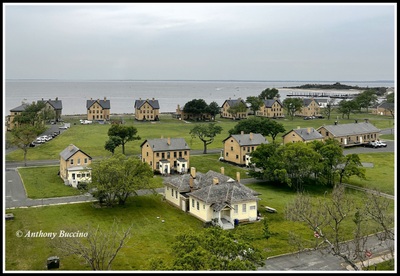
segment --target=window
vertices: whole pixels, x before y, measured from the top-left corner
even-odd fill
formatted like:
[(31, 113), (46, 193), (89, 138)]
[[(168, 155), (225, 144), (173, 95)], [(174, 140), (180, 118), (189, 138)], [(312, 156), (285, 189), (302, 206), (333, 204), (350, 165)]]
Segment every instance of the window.
[(75, 180), (75, 173), (72, 173), (72, 179)]
[(199, 210), (199, 202), (197, 200), (197, 210)]
[(256, 206), (254, 205), (252, 206), (250, 206), (250, 210), (255, 210), (256, 208)]
[(203, 204), (203, 209), (205, 209), (205, 204)]
[(237, 214), (238, 214), (238, 205), (234, 205), (234, 213)]
[(72, 165), (74, 164), (74, 160), (72, 158), (70, 161), (71, 166)]
[(233, 151), (233, 146), (231, 146), (231, 151)]
[(78, 158), (77, 163), (79, 166), (80, 164), (80, 158)]
[(236, 159), (239, 159), (239, 157), (240, 156), (236, 155)]
[(77, 178), (80, 178), (81, 176), (82, 175), (78, 173), (77, 176)]
[(192, 200), (192, 206), (194, 209), (194, 207), (195, 202), (193, 198)]
[(85, 158), (84, 161), (85, 164), (89, 163), (88, 162), (88, 158)]
[(174, 191), (175, 190), (171, 189), (171, 194), (172, 198), (174, 195)]
[(242, 204), (242, 212), (245, 213), (246, 213), (246, 204)]

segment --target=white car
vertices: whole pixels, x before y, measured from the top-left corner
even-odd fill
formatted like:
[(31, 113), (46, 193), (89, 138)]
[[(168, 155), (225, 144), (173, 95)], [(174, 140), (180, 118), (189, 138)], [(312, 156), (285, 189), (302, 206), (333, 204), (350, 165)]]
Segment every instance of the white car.
[(387, 144), (383, 141), (376, 141), (376, 145), (379, 147), (387, 147)]

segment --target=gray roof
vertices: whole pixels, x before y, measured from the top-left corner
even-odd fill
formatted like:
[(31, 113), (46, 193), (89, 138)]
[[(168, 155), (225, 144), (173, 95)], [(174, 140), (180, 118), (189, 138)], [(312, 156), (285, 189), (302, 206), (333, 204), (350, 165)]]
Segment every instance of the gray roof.
[(318, 101), (316, 99), (310, 98), (303, 98), (303, 105), (305, 106), (309, 106), (313, 100), (314, 101), (318, 104)]
[[(193, 191), (190, 192), (189, 180), (191, 176), (188, 174), (183, 175), (164, 180), (164, 184), (172, 187), (176, 189), (180, 192), (187, 192), (187, 194), (196, 198), (206, 203), (212, 205), (214, 210), (218, 211), (228, 205), (228, 206), (238, 202), (253, 200), (258, 200), (259, 193), (253, 190), (225, 175), (210, 170), (205, 174), (198, 172), (193, 182)], [(215, 177), (218, 178), (218, 184), (216, 185), (213, 180)]]
[(94, 100), (90, 99), (92, 100), (87, 100), (87, 103), (86, 106), (88, 110), (95, 102), (98, 102), (103, 109), (110, 109), (110, 100)]
[(294, 129), (283, 135), (283, 137), (287, 135), (293, 131), (297, 134), (305, 141), (320, 139), (323, 139), (323, 137), (318, 131), (311, 127), (309, 128), (304, 128)]
[(328, 130), (331, 134), (337, 137), (347, 136), (352, 135), (357, 135), (373, 133), (380, 132), (380, 130), (370, 123), (364, 122), (359, 123), (340, 124), (334, 125), (328, 125), (319, 127), (317, 130), (318, 131), (323, 127)]
[(40, 100), (36, 101), (39, 103), (40, 102), (49, 103), (54, 109), (55, 110), (62, 110), (62, 101), (57, 98), (54, 100), (50, 100), (52, 99), (46, 100)]
[(146, 102), (148, 102), (150, 106), (154, 109), (160, 109), (158, 100), (152, 100), (146, 99), (148, 100), (136, 100), (134, 106), (134, 108), (139, 108), (143, 106)]
[(63, 160), (67, 160), (71, 158), (75, 153), (79, 152), (79, 151), (83, 153), (89, 157), (89, 159), (92, 159), (89, 155), (85, 153), (77, 147), (75, 145), (71, 144), (61, 152), (60, 155)]
[(141, 147), (147, 142), (153, 150), (154, 152), (161, 151), (186, 150), (190, 150), (190, 148), (186, 142), (184, 138), (169, 138), (170, 139), (170, 143), (168, 146), (168, 138), (158, 138), (160, 139), (148, 139), (144, 141), (141, 145)]
[(383, 102), (377, 107), (381, 108), (394, 110), (394, 103), (389, 103), (385, 101)]
[(223, 143), (231, 137), (235, 139), (241, 147), (242, 146), (247, 146), (254, 145), (267, 144), (268, 142), (263, 135), (257, 133), (253, 133), (252, 135), (253, 137), (254, 138), (250, 139), (251, 134), (234, 134), (223, 140)]
[(247, 108), (247, 105), (243, 99), (239, 98), (240, 99), (236, 99), (232, 100), (233, 99), (225, 100), (225, 101), (222, 106), (225, 104), (226, 101), (230, 107), (231, 105), (231, 107), (235, 105), (240, 103), (241, 101)]
[(265, 107), (269, 108), (273, 106), (272, 105), (276, 102), (278, 102), (278, 104), (280, 104), (283, 108), (283, 104), (279, 101), (281, 100), (270, 99), (268, 100), (264, 100), (264, 103)]
[(23, 104), (17, 107), (10, 110), (10, 112), (21, 112), (25, 111), (25, 110), (28, 106), (28, 104), (24, 103)]

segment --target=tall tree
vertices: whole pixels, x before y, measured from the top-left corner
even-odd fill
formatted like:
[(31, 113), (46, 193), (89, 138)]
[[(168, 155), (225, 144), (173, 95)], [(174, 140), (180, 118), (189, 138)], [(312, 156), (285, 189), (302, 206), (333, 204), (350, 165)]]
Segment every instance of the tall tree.
[(202, 141), (204, 146), (204, 150), (203, 153), (206, 154), (207, 152), (207, 145), (211, 144), (214, 140), (216, 135), (221, 133), (222, 131), (222, 127), (215, 124), (216, 123), (211, 123), (209, 124), (199, 124), (190, 130), (189, 134), (191, 134), (192, 138), (196, 138), (197, 137)]
[(376, 92), (374, 89), (371, 89), (364, 91), (356, 96), (355, 100), (361, 108), (366, 108), (366, 112), (368, 113), (368, 108), (374, 104), (377, 103), (377, 97)]
[(116, 204), (124, 205), (128, 197), (135, 194), (137, 190), (148, 188), (149, 183), (153, 176), (153, 172), (151, 168), (147, 163), (143, 162), (136, 157), (132, 157), (128, 158), (122, 154), (119, 153), (107, 159), (103, 159), (99, 162), (92, 165), (92, 181), (88, 187), (93, 191), (93, 196), (97, 198), (108, 206), (112, 206)]
[(234, 105), (228, 108), (227, 112), (231, 114), (235, 118), (237, 118), (237, 114), (247, 112), (247, 106), (242, 100)]
[(109, 229), (100, 228), (100, 226), (94, 227), (90, 225), (86, 226), (86, 232), (81, 229), (69, 231), (70, 232), (81, 232), (86, 234), (86, 236), (79, 238), (66, 238), (58, 237), (51, 240), (51, 246), (60, 251), (67, 256), (70, 255), (75, 255), (76, 257), (83, 258), (90, 266), (92, 270), (112, 270), (112, 264), (120, 250), (124, 247), (131, 237), (131, 230), (133, 225), (131, 225), (126, 229), (121, 229), (120, 224), (115, 220)]
[(31, 104), (26, 104), (25, 106), (25, 110), (20, 113), (14, 117), (14, 122), (16, 122), (20, 125), (26, 124), (30, 125), (35, 126), (40, 124), (41, 126), (44, 122), (45, 116), (46, 115), (44, 111), (45, 109), (45, 104), (44, 102), (40, 102), (36, 103), (34, 102)]
[(246, 98), (246, 103), (247, 101), (250, 105), (250, 110), (252, 110), (254, 115), (256, 115), (257, 112), (263, 104), (264, 103), (263, 100), (258, 97), (252, 96), (250, 96)]
[(116, 136), (111, 136), (108, 141), (106, 141), (104, 148), (109, 151), (113, 154), (114, 154), (116, 148), (120, 145), (121, 145), (122, 139), (120, 137)]
[(340, 185), (344, 179), (347, 179), (352, 176), (354, 175), (362, 179), (366, 179), (365, 173), (366, 171), (362, 164), (358, 154), (349, 154), (342, 158), (342, 162), (338, 168), (338, 173), (340, 177), (339, 180)]
[(230, 135), (235, 134), (239, 134), (243, 131), (245, 133), (258, 133), (264, 136), (271, 136), (274, 141), (278, 133), (284, 133), (285, 129), (282, 124), (268, 118), (262, 117), (250, 117), (245, 121), (241, 121), (236, 124), (232, 129), (228, 131)]
[(330, 117), (334, 107), (334, 103), (336, 101), (333, 99), (329, 99), (327, 102), (327, 104), (325, 108), (324, 109), (324, 113), (327, 117), (328, 120), (330, 120)]
[(354, 100), (343, 100), (339, 102), (339, 106), (338, 110), (342, 115), (342, 117), (343, 119), (346, 114), (347, 118), (348, 120), (350, 116), (350, 113), (354, 113), (359, 110), (359, 106), (357, 102)]
[(135, 127), (131, 126), (126, 126), (118, 124), (114, 124), (109, 128), (108, 132), (108, 136), (110, 137), (114, 137), (113, 136), (121, 138), (122, 152), (124, 155), (125, 153), (125, 144), (130, 141), (138, 140), (142, 139), (138, 136), (134, 136), (137, 134), (137, 130)]
[(11, 130), (11, 141), (10, 139), (11, 144), (23, 150), (24, 160), (24, 165), (26, 166), (27, 157), (28, 149), (30, 148), (30, 144), (34, 141), (36, 137), (45, 131), (45, 127), (43, 125), (39, 124), (40, 125), (23, 124), (18, 127)]
[(217, 102), (214, 101), (212, 102), (208, 105), (206, 109), (206, 113), (208, 113), (212, 116), (214, 121), (215, 121), (215, 119), (216, 115), (220, 114), (220, 107)]
[(190, 114), (199, 116), (201, 119), (202, 115), (202, 114), (206, 113), (208, 107), (209, 107), (206, 102), (202, 99), (193, 99), (185, 104), (183, 108), (183, 112)]
[(292, 121), (294, 117), (296, 112), (301, 111), (301, 109), (303, 106), (303, 101), (299, 98), (293, 98), (289, 97), (285, 99), (282, 104), (283, 104), (284, 109), (286, 109), (289, 116), (291, 116), (290, 117)]
[(270, 99), (278, 98), (280, 97), (279, 92), (276, 88), (266, 88), (266, 89), (262, 91), (258, 97), (263, 100)]

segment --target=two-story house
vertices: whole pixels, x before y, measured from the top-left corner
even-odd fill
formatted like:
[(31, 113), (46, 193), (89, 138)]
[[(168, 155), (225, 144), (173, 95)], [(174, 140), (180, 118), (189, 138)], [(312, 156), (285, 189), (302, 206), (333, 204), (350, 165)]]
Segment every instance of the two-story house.
[(90, 166), (92, 161), (92, 157), (87, 154), (71, 143), (68, 147), (63, 150), (60, 154), (60, 166), (59, 173), (65, 184), (77, 188), (78, 183), (87, 183), (91, 181), (91, 170)]
[(211, 170), (204, 174), (196, 171), (195, 167), (191, 167), (190, 173), (170, 178), (164, 180), (165, 190), (165, 198), (168, 202), (184, 211), (189, 213), (204, 222), (210, 223), (221, 226), (224, 229), (233, 229), (234, 225), (241, 222), (256, 221), (258, 217), (258, 193), (240, 183), (240, 173), (238, 172), (235, 180), (225, 175), (223, 166), (220, 173)]
[(10, 110), (10, 115), (6, 116), (6, 128), (9, 132), (10, 131), (13, 129), (18, 127), (19, 125), (19, 123), (15, 121), (14, 120), (15, 116), (16, 116), (22, 113), (28, 106), (28, 104), (26, 103), (22, 103), (21, 105)]
[(388, 103), (387, 101), (383, 101), (372, 108), (371, 112), (376, 115), (391, 116), (394, 118), (395, 114), (395, 104), (393, 103)]
[[(248, 107), (244, 100), (240, 98), (236, 99), (230, 99), (226, 100), (225, 100), (221, 107), (221, 115), (220, 113), (221, 118), (238, 119), (244, 119), (248, 117)], [(235, 109), (240, 106), (244, 108), (242, 109), (238, 109), (238, 111), (232, 112), (232, 110), (236, 110)]]
[(271, 118), (283, 118), (284, 116), (284, 109), (283, 105), (281, 101), (277, 99), (268, 99), (263, 101), (264, 103), (256, 113), (255, 115), (258, 116), (266, 117)]
[(317, 100), (313, 98), (303, 98), (303, 105), (300, 111), (296, 112), (295, 111), (295, 116), (309, 117), (314, 116), (316, 117), (321, 116), (320, 110), (320, 106)]
[(45, 105), (44, 109), (48, 111), (54, 112), (54, 120), (58, 122), (61, 118), (62, 112), (62, 101), (57, 98), (59, 97), (56, 97), (55, 100), (50, 100), (52, 99), (46, 100), (42, 99), (37, 101), (38, 103), (42, 102), (46, 104)]
[(223, 159), (228, 162), (243, 166), (249, 166), (251, 161), (250, 154), (261, 144), (267, 144), (268, 142), (263, 135), (257, 133), (253, 133), (245, 134), (242, 130), (241, 134), (235, 134), (230, 136), (223, 140), (224, 145), (223, 152)]
[(143, 100), (141, 98), (138, 100), (136, 100), (134, 105), (135, 111), (135, 119), (141, 121), (146, 121), (144, 120), (151, 121), (158, 121), (159, 119), (159, 112), (160, 108), (158, 100), (155, 100), (153, 97), (150, 101), (149, 99)]
[(298, 142), (304, 142), (306, 143), (314, 141), (324, 141), (324, 138), (318, 131), (311, 127), (306, 128), (302, 128), (298, 127), (297, 129), (293, 129), (282, 136), (283, 138), (283, 144)]
[(171, 172), (186, 173), (189, 167), (190, 149), (184, 138), (164, 138), (162, 137), (158, 139), (148, 139), (144, 141), (141, 145), (141, 155), (142, 161), (147, 163), (156, 171), (163, 175), (173, 173)]
[(99, 99), (95, 100), (91, 99), (87, 101), (86, 105), (87, 111), (87, 120), (92, 121), (106, 121), (110, 120), (110, 100), (107, 100), (105, 96), (103, 101)]
[(374, 141), (379, 139), (380, 130), (370, 123), (369, 123), (368, 119), (365, 119), (365, 122), (360, 122), (356, 121), (355, 123), (342, 124), (336, 123), (336, 121), (334, 125), (325, 125), (318, 128), (317, 131), (326, 139), (332, 138), (340, 142), (343, 147), (352, 146), (359, 144), (364, 144), (369, 142)]

